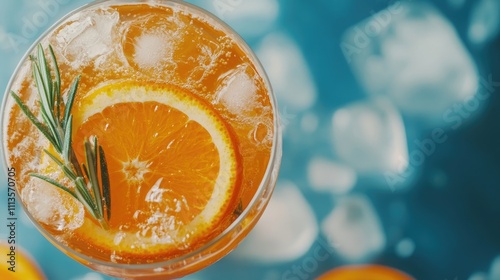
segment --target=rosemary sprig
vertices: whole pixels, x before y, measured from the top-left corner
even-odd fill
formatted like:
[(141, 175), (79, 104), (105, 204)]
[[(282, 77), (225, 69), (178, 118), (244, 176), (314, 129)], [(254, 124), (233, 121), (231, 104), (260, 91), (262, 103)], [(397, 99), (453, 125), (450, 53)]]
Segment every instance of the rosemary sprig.
[(63, 104), (61, 89), (60, 71), (52, 47), (48, 46), (50, 57), (53, 63), (54, 78), (52, 78), (50, 66), (41, 44), (38, 44), (35, 56), (29, 56), (33, 66), (33, 76), (39, 96), (41, 121), (29, 109), (15, 92), (11, 91), (11, 95), (21, 110), (35, 126), (48, 140), (54, 148), (56, 155), (47, 150), (43, 150), (61, 169), (65, 176), (73, 182), (75, 188), (69, 188), (47, 176), (33, 173), (29, 175), (45, 181), (67, 192), (81, 202), (85, 208), (100, 224), (103, 228), (107, 229), (109, 220), (111, 216), (111, 201), (109, 177), (106, 160), (103, 148), (97, 142), (97, 138), (93, 137), (84, 141), (85, 164), (80, 165), (72, 145), (72, 117), (71, 112), (80, 80), (79, 76), (75, 78), (67, 93), (67, 101)]

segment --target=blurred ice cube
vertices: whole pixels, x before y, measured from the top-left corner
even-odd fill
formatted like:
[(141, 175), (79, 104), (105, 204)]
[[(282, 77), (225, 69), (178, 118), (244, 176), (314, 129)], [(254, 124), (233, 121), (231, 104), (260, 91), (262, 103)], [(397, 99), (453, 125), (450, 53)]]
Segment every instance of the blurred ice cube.
[(362, 262), (378, 254), (385, 248), (386, 242), (386, 238), (380, 221), (370, 201), (364, 196), (353, 196), (340, 199), (334, 209), (325, 219), (321, 224), (321, 231), (331, 244), (336, 244), (336, 252), (345, 260), (351, 262)]
[(221, 87), (219, 89), (216, 97), (218, 102), (222, 102), (231, 113), (237, 114), (255, 107), (253, 105), (256, 101), (257, 96), (256, 94), (257, 88), (253, 78), (246, 73), (247, 66), (242, 65), (230, 73), (225, 77)]
[(57, 33), (55, 45), (61, 48), (64, 57), (75, 69), (93, 62), (96, 67), (104, 60), (100, 59), (114, 50), (114, 44), (117, 39), (114, 33), (115, 27), (119, 20), (119, 15), (117, 11), (103, 10), (90, 11), (73, 16), (69, 21), (70, 23), (66, 25)]
[(401, 116), (391, 103), (384, 99), (374, 99), (370, 100), (357, 102), (340, 109), (335, 112), (332, 119), (332, 138), (334, 148), (339, 158), (352, 167), (361, 172), (371, 173), (380, 172), (400, 172), (405, 169), (408, 161), (408, 150), (405, 129)]
[(243, 243), (237, 248), (232, 256), (241, 259), (249, 261), (258, 262), (275, 263), (295, 260), (305, 254), (313, 244), (318, 234), (318, 225), (314, 214), (309, 204), (296, 186), (291, 183), (279, 183), (268, 206), (260, 220), (256, 226)]
[(298, 45), (288, 36), (282, 33), (274, 33), (265, 37), (257, 49), (256, 52), (268, 74), (276, 96), (283, 106), (288, 106), (291, 111), (305, 110), (311, 107), (315, 103), (317, 95), (316, 88), (314, 83), (308, 66)]
[(104, 280), (103, 276), (97, 273), (93, 272), (90, 272), (83, 275), (71, 279), (74, 280)]
[(408, 238), (406, 238), (402, 240), (396, 245), (396, 253), (399, 257), (403, 258), (407, 258), (414, 254), (415, 248), (415, 244), (413, 240)]
[(311, 133), (315, 132), (318, 128), (319, 124), (319, 119), (317, 115), (313, 113), (308, 113), (304, 115), (303, 115), (301, 119), (301, 128), (303, 132), (307, 133)]
[(5, 51), (14, 49), (13, 48), (13, 39), (10, 34), (6, 31), (4, 26), (2, 25), (0, 25), (0, 50)]
[(347, 166), (318, 157), (313, 159), (309, 162), (308, 171), (308, 176), (311, 186), (318, 191), (329, 191), (335, 194), (344, 194), (350, 191), (354, 186), (356, 184), (357, 178), (356, 172), (351, 168)]
[(468, 280), (490, 280), (487, 275), (486, 273), (481, 272), (477, 272), (475, 273), (468, 278)]
[(467, 279), (470, 280), (500, 280), (500, 256), (497, 256), (492, 262), (489, 269), (488, 273), (482, 272), (477, 272), (472, 275)]
[(199, 275), (203, 273), (204, 272), (198, 272), (197, 274), (193, 275), (189, 275), (182, 278), (184, 280), (203, 280), (206, 278), (203, 278)]
[(500, 280), (500, 255), (493, 260), (493, 261), (490, 267), (489, 278), (491, 280)]
[(453, 8), (455, 9), (459, 9), (463, 7), (466, 2), (466, 0), (448, 0), (448, 4)]
[(60, 190), (53, 186), (38, 179), (32, 179), (24, 188), (22, 191), (22, 198), (27, 207), (28, 211), (38, 222), (47, 226), (55, 231), (72, 230), (80, 227), (84, 221), (84, 210), (82, 204), (78, 202), (68, 194)]
[[(0, 84), (6, 85), (13, 72), (15, 69), (15, 67), (21, 58), (22, 53), (29, 47), (30, 41), (26, 38), (19, 34), (14, 31), (9, 31), (9, 28), (0, 23), (0, 56), (2, 63), (2, 67), (0, 67)], [(3, 5), (0, 10), (4, 9)]]
[(400, 1), (387, 9), (380, 12), (351, 28), (346, 32), (341, 45), (342, 50), (357, 77), (368, 93), (374, 96), (388, 96), (405, 113), (418, 117), (433, 124), (442, 122), (442, 114), (454, 104), (469, 100), (476, 92), (478, 85), (478, 75), (475, 63), (460, 40), (452, 24), (433, 7), (429, 4), (421, 2)]
[(234, 5), (234, 7), (227, 10), (219, 10), (220, 16), (241, 35), (245, 37), (255, 37), (264, 34), (270, 30), (271, 30), (279, 15), (280, 8), (278, 0), (241, 0), (239, 1), (226, 1), (229, 2), (241, 2), (241, 5)]
[(477, 45), (481, 45), (488, 42), (498, 35), (500, 28), (500, 0), (482, 0), (476, 2), (471, 13), (470, 19), (470, 23), (468, 31), (468, 35), (469, 39), (472, 43)]

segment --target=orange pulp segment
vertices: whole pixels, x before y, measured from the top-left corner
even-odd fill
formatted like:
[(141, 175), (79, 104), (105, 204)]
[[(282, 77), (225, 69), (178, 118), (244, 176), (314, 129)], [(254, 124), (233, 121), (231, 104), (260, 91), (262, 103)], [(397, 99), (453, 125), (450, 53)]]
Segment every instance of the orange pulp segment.
[(236, 207), (239, 188), (240, 161), (234, 139), (227, 124), (211, 107), (184, 90), (167, 84), (129, 82), (118, 82), (103, 86), (90, 92), (79, 101), (73, 110), (75, 132), (73, 138), (73, 144), (80, 162), (84, 161), (83, 140), (94, 135), (106, 153), (111, 185), (111, 214), (108, 232), (102, 229), (95, 223), (87, 221), (75, 232), (82, 241), (87, 241), (101, 251), (108, 251), (117, 262), (140, 263), (147, 257), (149, 261), (172, 257), (203, 244), (212, 236), (221, 232), (225, 228), (221, 224), (227, 221)]

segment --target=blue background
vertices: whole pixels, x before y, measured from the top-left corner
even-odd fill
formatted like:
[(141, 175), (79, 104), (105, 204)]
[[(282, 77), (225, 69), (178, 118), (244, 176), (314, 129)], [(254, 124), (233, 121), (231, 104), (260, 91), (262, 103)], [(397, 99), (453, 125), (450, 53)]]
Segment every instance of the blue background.
[[(447, 132), (449, 139), (443, 144), (418, 167), (417, 175), (401, 189), (372, 188), (370, 179), (360, 177), (354, 187), (347, 194), (364, 194), (369, 198), (380, 220), (386, 240), (383, 250), (363, 261), (386, 265), (402, 270), (418, 279), (467, 279), (477, 272), (489, 273), (491, 263), (500, 253), (500, 136), (499, 113), (500, 101), (498, 94), (494, 92), (482, 112), (464, 126)], [(261, 12), (245, 11), (252, 0), (193, 1), (189, 2), (202, 6), (224, 19), (240, 33), (252, 48), (258, 49), (270, 33), (285, 34), (298, 48), (306, 63), (296, 67), (308, 67), (315, 94), (305, 101), (310, 106), (301, 106), (294, 103), (293, 97), (279, 96), (280, 108), (286, 127), (284, 133), (282, 169), (278, 189), (291, 182), (296, 186), (312, 208), (316, 224), (328, 216), (335, 204), (335, 198), (311, 188), (307, 169), (310, 158), (314, 156), (334, 157), (329, 131), (333, 112), (353, 101), (362, 100), (367, 94), (356, 78), (340, 48), (346, 30), (388, 6), (392, 2), (379, 0), (310, 0), (254, 1)], [(63, 0), (55, 1), (55, 8), (47, 12), (40, 7), (48, 1), (2, 0), (0, 4), (0, 89), (5, 88), (11, 75), (22, 56), (41, 33), (66, 13), (90, 1), (80, 0), (71, 1)], [(240, 260), (231, 255), (205, 270), (185, 278), (193, 280), (226, 279), (312, 279), (328, 270), (349, 263), (336, 255), (334, 249), (327, 250), (324, 234), (317, 234), (309, 249), (297, 258), (281, 262), (261, 263)], [(456, 29), (459, 37), (471, 54), (480, 74), (487, 78), (490, 73), (493, 81), (500, 81), (500, 42), (496, 32), (479, 47), (470, 42), (468, 32), (472, 19), (471, 10), (481, 1), (431, 1)], [(46, 241), (19, 211), (18, 242), (33, 256), (49, 279), (112, 279), (93, 272), (62, 254)], [(409, 149), (416, 139), (424, 139), (432, 133), (413, 118), (403, 115)], [(312, 134), (303, 134), (301, 120), (312, 115), (316, 128)], [(403, 238), (410, 240), (411, 250), (405, 257), (398, 253), (398, 245)], [(289, 278), (287, 272), (310, 263), (313, 267), (303, 275), (295, 274), (295, 278)], [(330, 254), (328, 259), (311, 264), (319, 247)], [(6, 220), (3, 205), (0, 211), (0, 222)], [(22, 29), (35, 20), (39, 20), (30, 30)], [(6, 239), (5, 227), (1, 227), (0, 239)], [(6, 201), (6, 190), (0, 192), (2, 201)], [(500, 10), (490, 12), (498, 18)], [(494, 275), (488, 280), (499, 280)], [(288, 77), (291, 84), (295, 77)], [(46, 15), (36, 19), (42, 12)]]

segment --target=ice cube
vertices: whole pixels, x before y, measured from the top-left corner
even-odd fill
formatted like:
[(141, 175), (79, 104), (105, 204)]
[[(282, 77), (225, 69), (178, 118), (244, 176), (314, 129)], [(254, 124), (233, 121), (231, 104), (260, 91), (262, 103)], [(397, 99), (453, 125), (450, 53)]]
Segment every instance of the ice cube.
[(232, 256), (238, 259), (261, 263), (277, 263), (295, 260), (305, 254), (312, 245), (318, 233), (318, 225), (314, 214), (311, 207), (298, 188), (292, 183), (287, 182), (283, 183), (279, 183), (275, 192), (268, 206), (260, 220), (248, 237), (234, 252)]
[(143, 34), (137, 38), (134, 45), (135, 49), (134, 58), (134, 62), (141, 68), (145, 69), (158, 67), (158, 64), (164, 60), (168, 53), (170, 48), (169, 47), (168, 41), (165, 36), (153, 34)]
[(257, 47), (256, 52), (268, 74), (275, 93), (281, 105), (289, 107), (291, 113), (308, 109), (315, 103), (317, 96), (317, 91), (311, 75), (310, 70), (300, 49), (296, 42), (286, 35), (280, 32), (276, 32), (265, 37), (259, 46)]
[(422, 2), (411, 1), (400, 1), (351, 28), (346, 32), (341, 44), (341, 48), (353, 71), (368, 93), (373, 96), (387, 96), (406, 114), (416, 117), (433, 125), (443, 122), (443, 113), (457, 103), (461, 103), (473, 98), (478, 87), (478, 75), (476, 66), (451, 23), (430, 4)]
[(349, 262), (361, 262), (373, 257), (382, 252), (386, 245), (386, 238), (381, 223), (375, 210), (367, 197), (360, 195), (341, 198), (333, 210), (321, 223), (321, 231), (331, 244), (336, 244), (336, 251), (340, 257)]
[(332, 138), (334, 149), (341, 160), (357, 170), (366, 173), (389, 172), (402, 172), (406, 168), (408, 161), (408, 150), (405, 129), (401, 116), (391, 103), (384, 99), (369, 99), (369, 100), (357, 102), (344, 107), (335, 112), (332, 119)]
[(84, 221), (84, 209), (81, 203), (80, 203), (69, 194), (61, 190), (56, 187), (38, 179), (32, 178), (23, 189), (21, 195), (23, 201), (27, 207), (29, 213), (40, 223), (49, 227), (54, 231), (73, 230), (80, 227)]
[(344, 194), (350, 191), (356, 183), (357, 179), (357, 173), (351, 168), (342, 164), (327, 160), (327, 159), (316, 157), (309, 162), (308, 173), (309, 182), (314, 189), (318, 191), (329, 191), (335, 194)]
[(94, 66), (99, 66), (105, 56), (113, 51), (118, 39), (115, 33), (115, 27), (119, 20), (119, 16), (118, 12), (104, 9), (94, 11), (90, 11), (75, 15), (69, 20), (69, 24), (64, 26), (57, 34), (55, 38), (57, 46), (63, 49), (63, 58), (67, 60), (74, 68), (82, 67), (94, 62)]
[(496, 36), (497, 36), (500, 29), (500, 0), (482, 0), (476, 2), (471, 13), (470, 19), (470, 23), (468, 31), (468, 38), (473, 44), (480, 45), (487, 43), (491, 40)]
[(256, 106), (254, 106), (257, 97), (256, 93), (257, 89), (253, 78), (248, 75), (246, 71), (247, 67), (246, 65), (242, 65), (227, 75), (218, 90), (216, 98), (216, 102), (220, 102), (226, 106), (226, 107), (231, 113), (236, 114), (250, 110)]

